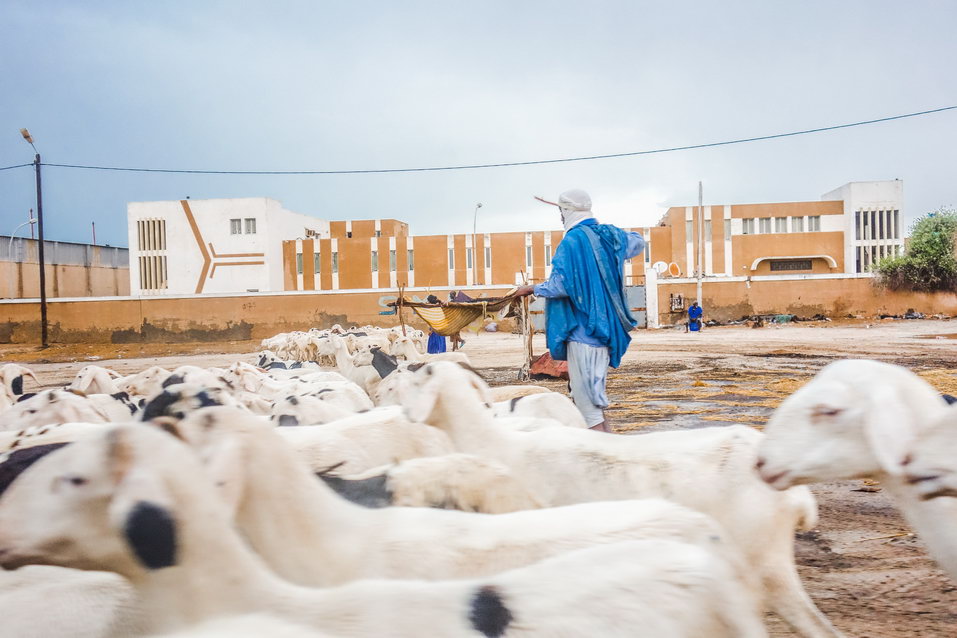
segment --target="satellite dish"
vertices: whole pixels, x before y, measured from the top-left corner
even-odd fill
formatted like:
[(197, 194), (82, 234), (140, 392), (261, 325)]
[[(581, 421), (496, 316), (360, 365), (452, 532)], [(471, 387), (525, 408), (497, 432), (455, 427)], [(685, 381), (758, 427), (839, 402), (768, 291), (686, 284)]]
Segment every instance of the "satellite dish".
[(671, 262), (668, 266), (668, 271), (671, 276), (676, 277), (680, 276), (681, 270), (677, 263)]
[(659, 274), (664, 274), (668, 267), (668, 263), (661, 261), (657, 261), (659, 262), (654, 263), (652, 267)]

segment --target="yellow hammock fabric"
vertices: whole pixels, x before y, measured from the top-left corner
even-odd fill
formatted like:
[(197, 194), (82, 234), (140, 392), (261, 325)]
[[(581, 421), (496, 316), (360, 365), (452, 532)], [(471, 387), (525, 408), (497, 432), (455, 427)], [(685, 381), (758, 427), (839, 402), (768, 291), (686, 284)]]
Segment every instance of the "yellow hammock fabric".
[(510, 295), (502, 298), (479, 299), (468, 302), (449, 302), (445, 305), (432, 304), (412, 301), (404, 298), (389, 305), (399, 305), (411, 308), (438, 334), (444, 336), (450, 336), (458, 333), (474, 322), (482, 320), (487, 315), (498, 312), (518, 299)]

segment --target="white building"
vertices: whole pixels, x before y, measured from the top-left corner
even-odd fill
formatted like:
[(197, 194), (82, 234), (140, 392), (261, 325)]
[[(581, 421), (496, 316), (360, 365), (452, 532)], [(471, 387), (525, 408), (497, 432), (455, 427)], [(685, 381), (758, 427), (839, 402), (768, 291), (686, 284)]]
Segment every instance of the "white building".
[(904, 250), (904, 229), (902, 225), (901, 211), (903, 207), (903, 181), (897, 180), (850, 182), (821, 196), (821, 200), (844, 200), (844, 253), (845, 273), (867, 273), (869, 267), (884, 257), (902, 254)]
[(286, 210), (278, 201), (268, 198), (227, 199), (133, 202), (128, 204), (128, 230), (130, 257), (130, 295), (225, 293), (283, 290), (283, 239), (311, 237), (329, 238), (329, 222)]

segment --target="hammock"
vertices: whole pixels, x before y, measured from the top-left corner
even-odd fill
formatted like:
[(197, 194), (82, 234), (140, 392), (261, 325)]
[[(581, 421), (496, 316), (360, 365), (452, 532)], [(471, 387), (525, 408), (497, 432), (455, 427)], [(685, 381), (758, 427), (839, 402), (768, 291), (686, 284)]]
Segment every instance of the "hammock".
[(450, 336), (456, 334), (474, 322), (481, 319), (490, 314), (504, 311), (521, 298), (510, 295), (505, 297), (495, 298), (486, 298), (465, 302), (448, 302), (444, 305), (411, 301), (404, 297), (387, 305), (397, 307), (409, 307), (431, 327), (433, 331), (442, 336)]

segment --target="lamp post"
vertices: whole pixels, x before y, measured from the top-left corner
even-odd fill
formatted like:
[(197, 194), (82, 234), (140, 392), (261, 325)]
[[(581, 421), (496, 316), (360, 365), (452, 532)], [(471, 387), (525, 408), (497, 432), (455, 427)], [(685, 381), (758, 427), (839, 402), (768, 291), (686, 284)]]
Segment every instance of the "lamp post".
[(33, 138), (27, 129), (23, 128), (19, 130), (22, 136), (31, 146), (35, 152), (35, 157), (34, 161), (36, 178), (37, 220), (40, 300), (41, 320), (41, 347), (45, 348), (48, 344), (47, 310), (45, 280), (44, 236), (43, 225), (41, 177), (41, 157), (34, 144)]
[(15, 235), (23, 226), (35, 224), (37, 220), (32, 218), (27, 221), (22, 223), (15, 228), (10, 237), (10, 241), (8, 245), (8, 255), (13, 262), (12, 248), (13, 242)]
[(482, 207), (482, 203), (477, 203), (474, 210), (473, 217), (473, 225), (472, 248), (473, 253), (472, 258), (472, 263), (473, 285), (477, 285), (477, 257), (478, 257), (476, 236), (477, 220), (477, 211)]

